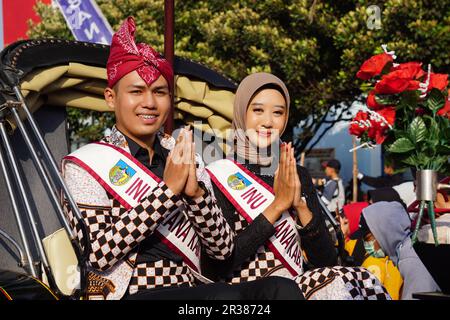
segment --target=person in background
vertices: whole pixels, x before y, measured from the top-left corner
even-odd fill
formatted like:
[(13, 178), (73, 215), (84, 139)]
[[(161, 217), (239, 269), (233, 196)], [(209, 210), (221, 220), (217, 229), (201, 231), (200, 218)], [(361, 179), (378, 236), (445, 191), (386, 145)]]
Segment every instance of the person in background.
[[(431, 292), (440, 291), (439, 287), (434, 280), (412, 247), (411, 237), (411, 220), (403, 205), (397, 201), (382, 201), (373, 204), (364, 209), (361, 216), (360, 227), (353, 238), (363, 238), (365, 251), (372, 257), (379, 259), (378, 261), (371, 259), (372, 265), (368, 266), (369, 270), (378, 276), (392, 297), (400, 297), (401, 300), (408, 300), (413, 299), (412, 294), (422, 292)], [(393, 266), (397, 267), (403, 281), (401, 281)]]
[(402, 173), (396, 173), (395, 163), (390, 158), (386, 157), (385, 160), (384, 171), (384, 175), (378, 177), (374, 177), (368, 176), (358, 172), (357, 175), (358, 180), (367, 185), (374, 188), (391, 187), (398, 185), (404, 182)]
[(332, 159), (325, 163), (325, 167), (324, 171), (327, 178), (326, 181), (318, 181), (319, 186), (322, 182), (324, 185), (323, 190), (321, 195), (321, 199), (326, 205), (328, 209), (332, 212), (337, 212), (342, 209), (345, 203), (345, 189), (342, 180), (339, 175), (341, 167), (341, 163), (336, 159)]
[(344, 237), (346, 241), (349, 240), (350, 235), (354, 233), (358, 228), (360, 217), (363, 209), (367, 207), (370, 204), (367, 202), (357, 202), (353, 203), (344, 205), (343, 210), (343, 215), (339, 216), (339, 220)]
[[(346, 204), (350, 204), (353, 203), (353, 178), (351, 178), (348, 182), (345, 187), (345, 192)], [(362, 184), (360, 180), (356, 178), (357, 186), (357, 202), (366, 202), (367, 200), (367, 195), (362, 189)]]
[(358, 229), (350, 235), (349, 239), (346, 242), (345, 249), (351, 258), (354, 265), (364, 267), (377, 277), (389, 293), (393, 300), (399, 300), (401, 288), (403, 283), (402, 277), (399, 271), (392, 261), (384, 252), (370, 230), (362, 213), (359, 220)]

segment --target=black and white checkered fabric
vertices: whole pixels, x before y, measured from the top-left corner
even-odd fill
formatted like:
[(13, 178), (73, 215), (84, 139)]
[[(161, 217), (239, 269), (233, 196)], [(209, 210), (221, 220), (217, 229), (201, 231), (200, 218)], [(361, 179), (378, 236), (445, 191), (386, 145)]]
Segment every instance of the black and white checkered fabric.
[[(162, 181), (154, 191), (136, 207), (128, 211), (116, 200), (111, 197), (111, 207), (98, 207), (79, 204), (80, 209), (89, 233), (91, 246), (90, 263), (95, 270), (106, 271), (121, 259), (127, 259), (127, 255), (134, 253), (139, 243), (153, 232), (168, 213), (179, 206), (183, 205), (183, 201), (172, 193)], [(195, 204), (189, 203), (188, 208), (185, 213), (195, 228), (208, 255), (216, 259), (225, 259), (231, 254), (233, 246), (233, 237), (229, 226), (207, 191), (203, 197), (197, 200)], [(193, 284), (194, 278), (186, 264), (177, 265), (169, 261), (159, 261), (155, 263), (140, 264), (134, 270), (129, 290), (135, 293), (137, 289), (184, 284), (188, 283)], [(83, 237), (79, 225), (75, 223), (74, 217), (66, 201), (63, 206), (72, 227), (76, 232), (81, 243)], [(142, 270), (146, 270), (145, 276), (141, 276)]]
[(140, 264), (135, 267), (129, 286), (129, 294), (134, 294), (141, 290), (173, 286), (178, 285), (187, 284), (191, 286), (195, 281), (194, 277), (187, 266), (183, 263), (178, 264), (174, 262), (166, 260), (161, 260), (159, 261), (150, 263)]
[(306, 299), (325, 299), (348, 300), (392, 300), (384, 287), (375, 276), (366, 269), (361, 267), (348, 267), (336, 266), (311, 270), (306, 272), (302, 276), (297, 277), (296, 281), (301, 289)]
[(232, 238), (233, 233), (229, 225), (212, 197), (208, 195), (208, 196), (198, 199), (193, 200), (188, 198), (184, 199), (186, 204), (186, 213), (201, 241), (202, 245), (205, 249), (206, 253), (211, 257), (218, 260), (224, 260), (231, 255), (234, 245), (232, 241), (233, 237)]
[[(262, 246), (258, 248), (258, 249), (256, 254), (248, 259), (243, 263), (239, 269), (233, 271), (232, 275), (223, 280), (226, 282), (231, 283), (238, 283), (256, 280), (260, 278), (265, 276), (265, 274), (274, 268), (280, 266), (281, 262), (277, 259), (267, 246)], [(236, 212), (235, 215), (236, 218), (235, 223), (235, 232), (238, 233), (246, 228), (249, 224), (247, 220), (241, 215)]]
[(236, 219), (234, 224), (235, 228), (235, 232), (238, 233), (246, 228), (249, 224), (248, 221), (241, 215), (237, 213), (239, 212), (235, 212), (235, 215)]
[[(357, 267), (353, 268), (347, 267), (336, 266), (331, 267), (316, 269), (308, 271), (294, 279), (297, 283), (307, 299), (336, 300), (389, 300), (391, 299), (386, 290), (376, 277), (365, 268)], [(269, 275), (275, 270), (283, 267), (282, 262), (276, 258), (267, 246), (263, 245), (258, 248), (257, 253), (242, 264), (239, 268), (235, 270), (231, 276), (222, 280), (230, 283), (238, 283), (256, 280)], [(235, 212), (236, 216), (235, 226), (236, 234), (245, 229), (249, 224), (241, 215)], [(286, 272), (285, 275), (290, 276)]]
[[(101, 271), (105, 271), (111, 267), (118, 261), (123, 258), (143, 240), (152, 233), (164, 219), (166, 215), (176, 208), (176, 203), (180, 201), (162, 181), (150, 194), (147, 198), (143, 199), (139, 205), (128, 211), (124, 208), (114, 199), (112, 199), (112, 207), (101, 210), (80, 204), (79, 206), (90, 236), (91, 251), (89, 259), (93, 268)], [(72, 227), (76, 232), (82, 244), (82, 238), (81, 229), (75, 221), (72, 213), (69, 209), (66, 202), (66, 212)]]
[(269, 249), (262, 245), (258, 250), (257, 254), (246, 261), (242, 265), (239, 269), (234, 271), (231, 276), (225, 279), (226, 282), (231, 283), (239, 283), (256, 280), (261, 278), (265, 276), (267, 272), (268, 272), (274, 268), (281, 265), (281, 263), (273, 254)]

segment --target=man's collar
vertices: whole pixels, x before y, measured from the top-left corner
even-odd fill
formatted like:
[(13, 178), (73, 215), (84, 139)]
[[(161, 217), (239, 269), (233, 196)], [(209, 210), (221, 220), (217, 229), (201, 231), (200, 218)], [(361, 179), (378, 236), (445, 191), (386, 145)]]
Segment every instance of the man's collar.
[[(125, 135), (124, 136), (128, 144), (129, 149), (132, 156), (136, 157), (137, 154), (140, 150), (145, 149), (147, 153), (149, 151), (142, 147), (136, 142), (131, 138)], [(162, 155), (168, 152), (161, 147), (161, 146), (159, 137), (157, 136), (154, 141), (153, 150), (155, 155)]]
[[(109, 142), (116, 146), (123, 148), (128, 149), (131, 155), (135, 156), (142, 147), (134, 140), (123, 133), (115, 126), (111, 129), (111, 133), (109, 137)], [(161, 145), (160, 140), (160, 133), (158, 132), (154, 142), (154, 146), (153, 146), (155, 154), (167, 153)]]
[[(129, 137), (125, 135), (124, 136), (128, 144), (129, 150), (130, 150), (130, 154), (135, 157), (138, 152), (142, 147), (132, 139)], [(155, 143), (156, 141), (158, 139), (155, 139)]]

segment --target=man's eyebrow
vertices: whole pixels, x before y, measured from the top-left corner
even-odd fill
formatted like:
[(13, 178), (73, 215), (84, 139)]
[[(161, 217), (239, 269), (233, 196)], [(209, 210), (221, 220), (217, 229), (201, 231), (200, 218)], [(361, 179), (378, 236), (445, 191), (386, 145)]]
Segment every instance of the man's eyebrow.
[(164, 89), (168, 89), (170, 88), (166, 85), (162, 85), (155, 87), (151, 90), (159, 90)]

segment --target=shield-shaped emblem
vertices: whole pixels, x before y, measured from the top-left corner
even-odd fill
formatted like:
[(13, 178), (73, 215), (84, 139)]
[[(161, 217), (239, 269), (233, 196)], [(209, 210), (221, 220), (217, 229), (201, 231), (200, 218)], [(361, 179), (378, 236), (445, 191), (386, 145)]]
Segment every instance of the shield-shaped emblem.
[(116, 164), (116, 165), (111, 168), (109, 174), (110, 181), (113, 185), (120, 186), (121, 186), (127, 183), (132, 177), (136, 172), (131, 166), (124, 161), (123, 160), (119, 160)]

